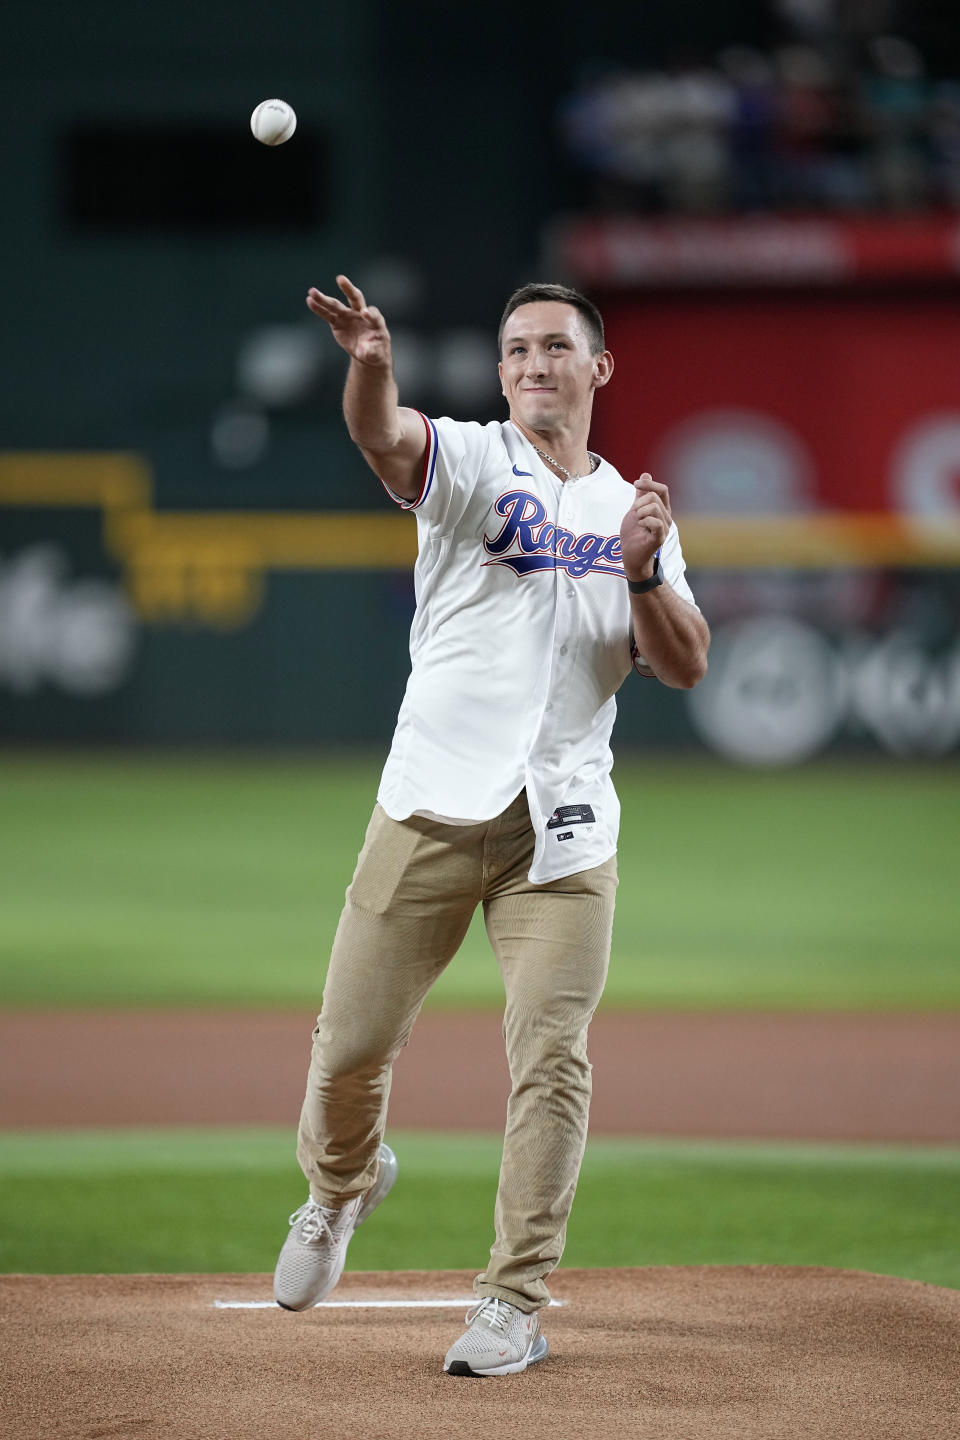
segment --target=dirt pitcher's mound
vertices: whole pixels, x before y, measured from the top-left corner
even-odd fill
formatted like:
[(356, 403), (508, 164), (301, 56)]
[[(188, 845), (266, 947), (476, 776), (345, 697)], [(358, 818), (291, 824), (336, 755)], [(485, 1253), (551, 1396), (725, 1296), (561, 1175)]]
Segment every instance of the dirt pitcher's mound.
[(960, 1292), (860, 1272), (772, 1267), (559, 1271), (552, 1286), (560, 1305), (544, 1314), (552, 1355), (522, 1375), (486, 1380), (448, 1378), (441, 1371), (443, 1353), (459, 1332), (472, 1278), (466, 1272), (408, 1272), (347, 1275), (329, 1304), (295, 1316), (272, 1306), (267, 1276), (1, 1277), (0, 1290), (4, 1384), (0, 1396), (0, 1431), (12, 1440), (342, 1440), (444, 1440), (507, 1434), (530, 1440), (607, 1440), (616, 1434), (644, 1440), (907, 1440), (954, 1440), (959, 1432)]

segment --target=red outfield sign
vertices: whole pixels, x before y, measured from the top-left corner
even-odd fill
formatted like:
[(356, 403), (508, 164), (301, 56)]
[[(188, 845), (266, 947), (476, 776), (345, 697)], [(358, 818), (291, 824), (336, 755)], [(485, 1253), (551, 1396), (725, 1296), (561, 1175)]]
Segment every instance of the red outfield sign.
[(710, 220), (646, 220), (632, 217), (578, 218), (556, 221), (547, 234), (547, 251), (550, 273), (562, 273), (574, 283), (588, 289), (659, 286), (710, 287), (729, 285), (827, 285), (960, 279), (960, 217), (954, 215), (881, 219), (787, 218), (771, 216)]
[(678, 516), (811, 516), (821, 510), (900, 515), (955, 535), (960, 522), (960, 286), (955, 293), (877, 296), (857, 293), (680, 295), (603, 304), (608, 345), (617, 362), (613, 381), (596, 397), (593, 443), (628, 478), (647, 470), (669, 485)]

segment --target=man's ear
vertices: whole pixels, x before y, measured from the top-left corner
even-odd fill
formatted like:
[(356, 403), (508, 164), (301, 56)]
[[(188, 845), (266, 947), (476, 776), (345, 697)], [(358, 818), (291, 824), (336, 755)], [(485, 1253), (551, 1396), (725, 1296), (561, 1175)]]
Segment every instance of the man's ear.
[(612, 354), (605, 350), (595, 357), (594, 380), (594, 388), (600, 388), (608, 383), (614, 371), (614, 360)]

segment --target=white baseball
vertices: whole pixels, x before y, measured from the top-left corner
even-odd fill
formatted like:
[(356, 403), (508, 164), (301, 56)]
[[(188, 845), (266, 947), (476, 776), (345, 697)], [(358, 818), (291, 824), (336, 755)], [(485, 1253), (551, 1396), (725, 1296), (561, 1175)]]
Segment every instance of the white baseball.
[(252, 112), (250, 123), (252, 132), (258, 141), (269, 146), (280, 145), (289, 139), (296, 129), (297, 117), (292, 107), (282, 99), (274, 98), (260, 102)]

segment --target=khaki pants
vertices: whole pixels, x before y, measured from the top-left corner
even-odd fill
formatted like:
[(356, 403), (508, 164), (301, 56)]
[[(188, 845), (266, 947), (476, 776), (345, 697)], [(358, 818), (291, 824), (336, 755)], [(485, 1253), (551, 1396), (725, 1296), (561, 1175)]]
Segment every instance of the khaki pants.
[(408, 1040), (425, 995), (459, 948), (476, 906), (482, 903), (487, 931), (503, 977), (507, 1002), (503, 1026), (511, 1079), (490, 1263), (474, 1284), (478, 1296), (497, 1296), (530, 1312), (550, 1301), (545, 1279), (560, 1260), (586, 1138), (591, 1079), (586, 1050), (587, 1028), (602, 993), (608, 966), (616, 885), (616, 860), (548, 884), (534, 885), (526, 878), (535, 843), (524, 791), (498, 818), (481, 824), (454, 827), (415, 816), (398, 823), (376, 806), (336, 934), (314, 1041), (298, 1140), (298, 1158), (316, 1202), (337, 1207), (374, 1184), (394, 1061)]

